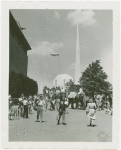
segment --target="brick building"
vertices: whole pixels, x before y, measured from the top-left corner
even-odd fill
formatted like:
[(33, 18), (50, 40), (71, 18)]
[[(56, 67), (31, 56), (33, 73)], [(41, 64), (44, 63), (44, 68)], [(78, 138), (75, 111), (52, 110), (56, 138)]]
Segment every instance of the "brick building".
[(27, 69), (28, 61), (27, 50), (31, 50), (31, 48), (25, 37), (22, 32), (19, 26), (14, 18), (10, 12), (9, 15), (9, 72), (14, 71), (16, 73), (20, 73), (26, 76), (27, 76)]

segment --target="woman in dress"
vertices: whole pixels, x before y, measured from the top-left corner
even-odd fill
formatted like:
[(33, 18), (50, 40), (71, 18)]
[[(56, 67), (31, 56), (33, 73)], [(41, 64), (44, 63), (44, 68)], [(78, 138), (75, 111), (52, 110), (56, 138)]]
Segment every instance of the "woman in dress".
[(93, 99), (91, 96), (89, 99), (89, 104), (88, 102), (86, 110), (87, 116), (90, 120), (90, 126), (94, 127), (94, 120), (96, 119), (95, 115), (96, 111), (96, 105), (93, 101)]

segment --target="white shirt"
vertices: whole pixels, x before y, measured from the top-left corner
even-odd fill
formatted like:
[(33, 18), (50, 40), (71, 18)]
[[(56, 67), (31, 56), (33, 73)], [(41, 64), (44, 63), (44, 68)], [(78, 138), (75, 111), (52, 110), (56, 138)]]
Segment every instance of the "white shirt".
[(23, 100), (23, 105), (27, 105), (28, 103), (28, 101), (27, 100)]

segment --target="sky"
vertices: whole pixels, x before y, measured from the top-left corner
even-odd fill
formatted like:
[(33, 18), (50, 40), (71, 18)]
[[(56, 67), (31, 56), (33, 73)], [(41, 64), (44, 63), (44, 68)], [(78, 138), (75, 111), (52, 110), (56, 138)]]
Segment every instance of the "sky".
[[(10, 10), (16, 20), (20, 23), (21, 27), (27, 28), (22, 31), (26, 38), (32, 49), (27, 52), (28, 58), (28, 71), (27, 76), (37, 81), (39, 89), (39, 93), (42, 93), (43, 86), (47, 85), (48, 87), (52, 87), (52, 83), (55, 77), (60, 74), (70, 74), (74, 79), (75, 69), (74, 71), (75, 66), (76, 48), (76, 28), (77, 22), (79, 25), (79, 37), (80, 47), (81, 73), (87, 68), (89, 64), (100, 59), (101, 65), (108, 76), (108, 81), (113, 84), (112, 78), (113, 56), (113, 14), (112, 10), (57, 10), (59, 9), (51, 10), (47, 10), (43, 9), (43, 10), (37, 9), (39, 10), (30, 9), (26, 10), (14, 9)], [(61, 54), (57, 57), (51, 56), (50, 53), (58, 53)]]

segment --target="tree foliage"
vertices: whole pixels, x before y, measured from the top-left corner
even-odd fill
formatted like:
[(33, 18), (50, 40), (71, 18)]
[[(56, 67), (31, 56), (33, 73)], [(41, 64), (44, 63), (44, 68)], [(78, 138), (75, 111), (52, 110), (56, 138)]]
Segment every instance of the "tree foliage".
[[(44, 86), (43, 89), (43, 94), (47, 96), (49, 95), (49, 91), (50, 92), (53, 91), (51, 92), (56, 93), (56, 90), (61, 90), (60, 86), (59, 86), (55, 88), (56, 87), (49, 88), (46, 86)], [(48, 91), (48, 94), (47, 92), (45, 91)]]
[(100, 61), (98, 60), (94, 61), (96, 62), (92, 62), (92, 64), (89, 64), (89, 65), (86, 69), (82, 74), (82, 77), (80, 79), (80, 83), (81, 87), (87, 96), (94, 96), (96, 94), (110, 94), (110, 92), (111, 84), (107, 81), (106, 80), (108, 76), (107, 75), (103, 70), (103, 68), (104, 67), (100, 66)]
[(37, 82), (32, 79), (29, 78), (19, 73), (14, 73), (16, 72), (11, 71), (9, 75), (9, 94), (11, 94), (11, 96), (16, 98), (20, 97), (22, 93), (26, 96), (37, 94), (38, 90), (38, 86)]
[(73, 91), (74, 92), (78, 92), (80, 88), (80, 85), (73, 84), (75, 83), (71, 80), (65, 84), (67, 85), (65, 86), (69, 86), (69, 91), (72, 92)]

